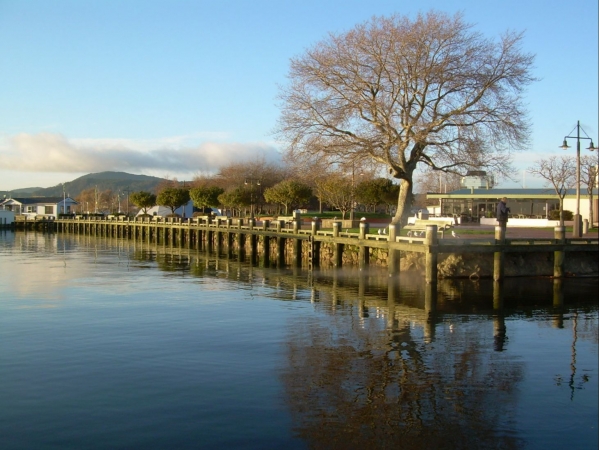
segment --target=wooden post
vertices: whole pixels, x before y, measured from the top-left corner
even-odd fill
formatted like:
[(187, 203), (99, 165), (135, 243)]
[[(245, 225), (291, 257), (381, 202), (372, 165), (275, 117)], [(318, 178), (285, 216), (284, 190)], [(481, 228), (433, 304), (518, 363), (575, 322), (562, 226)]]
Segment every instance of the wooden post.
[[(359, 268), (362, 269), (367, 266), (368, 266), (369, 262), (369, 247), (365, 245), (359, 245), (359, 254), (358, 258)], [(366, 221), (361, 221), (359, 225), (359, 240), (366, 240), (366, 236), (369, 231), (369, 225)]]
[(425, 274), (426, 283), (436, 283), (437, 279), (438, 242), (437, 225), (427, 225), (426, 228), (425, 240), (424, 244), (426, 248), (426, 263), (426, 276)]
[[(560, 278), (564, 276), (564, 267), (565, 253), (562, 249), (554, 252), (554, 278)], [(566, 234), (565, 227), (556, 226), (554, 230), (554, 237), (557, 244), (565, 244)]]
[(226, 237), (227, 243), (227, 255), (230, 256), (232, 252), (233, 240), (233, 233), (229, 230), (232, 226), (232, 220), (233, 219), (230, 218), (226, 219), (226, 226), (228, 230), (226, 234), (227, 238)]
[[(335, 243), (334, 246), (334, 267), (342, 267), (343, 259), (343, 244)], [(343, 222), (337, 221), (333, 221), (333, 237), (338, 238), (342, 223)]]
[(494, 253), (494, 268), (493, 277), (494, 281), (498, 281), (504, 278), (504, 252), (502, 247), (505, 243), (506, 227), (499, 225), (495, 227), (495, 245), (501, 245), (500, 251)]
[(264, 234), (263, 238), (263, 242), (264, 262), (264, 267), (269, 267), (270, 265), (270, 237)]
[[(394, 249), (389, 246), (388, 255), (388, 271), (389, 275), (393, 275), (400, 272), (400, 256), (399, 251)], [(397, 228), (395, 224), (390, 224), (389, 226), (388, 243), (395, 243), (397, 234)]]
[[(256, 264), (257, 260), (257, 235), (256, 235), (252, 233), (250, 235), (250, 260), (252, 264)], [(254, 229), (253, 228), (255, 224), (255, 219), (251, 218), (250, 220), (249, 218), (249, 223), (250, 229)]]
[(318, 242), (313, 238), (316, 236), (319, 229), (319, 225), (320, 223), (318, 219), (312, 221), (311, 226), (311, 234), (309, 256), (310, 269), (319, 267), (320, 257), (320, 242)]

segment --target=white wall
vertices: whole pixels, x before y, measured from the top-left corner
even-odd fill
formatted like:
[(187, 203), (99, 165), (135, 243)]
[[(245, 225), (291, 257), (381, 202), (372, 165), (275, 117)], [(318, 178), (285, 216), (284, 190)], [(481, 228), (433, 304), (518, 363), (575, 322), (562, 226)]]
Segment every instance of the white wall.
[(0, 210), (0, 225), (9, 225), (13, 223), (14, 221), (15, 216), (14, 212), (10, 211)]

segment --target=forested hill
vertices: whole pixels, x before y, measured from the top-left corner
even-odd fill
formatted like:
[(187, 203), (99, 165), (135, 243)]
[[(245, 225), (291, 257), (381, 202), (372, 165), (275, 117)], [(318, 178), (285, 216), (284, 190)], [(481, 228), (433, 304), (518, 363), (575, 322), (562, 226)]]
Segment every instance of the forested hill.
[[(157, 186), (165, 180), (157, 177), (142, 175), (136, 175), (123, 172), (101, 172), (88, 174), (71, 181), (65, 183), (65, 190), (67, 195), (73, 198), (77, 196), (84, 190), (96, 188), (101, 192), (108, 190), (115, 192), (128, 192), (142, 191), (155, 192)], [(60, 184), (55, 186), (47, 188), (25, 188), (13, 190), (9, 192), (0, 192), (0, 196), (5, 195), (11, 195), (12, 197), (55, 196), (63, 196), (63, 185)]]

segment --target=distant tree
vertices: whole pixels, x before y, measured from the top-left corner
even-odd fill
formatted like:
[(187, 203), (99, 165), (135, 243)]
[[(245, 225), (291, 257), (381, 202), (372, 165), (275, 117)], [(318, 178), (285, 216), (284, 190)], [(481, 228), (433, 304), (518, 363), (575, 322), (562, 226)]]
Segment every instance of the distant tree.
[(344, 220), (347, 212), (351, 210), (354, 200), (354, 187), (352, 183), (352, 180), (339, 173), (334, 173), (325, 178), (324, 177), (315, 181), (317, 194), (324, 202), (332, 207), (340, 210), (343, 220)]
[(394, 184), (391, 180), (384, 178), (374, 178), (376, 179), (366, 180), (358, 183), (356, 187), (355, 197), (358, 202), (375, 212), (378, 205), (384, 204), (386, 205), (391, 198), (395, 205), (397, 202), (397, 196), (399, 192), (399, 186)]
[(85, 211), (87, 213), (94, 211), (96, 211), (96, 188), (89, 188), (80, 192), (80, 194), (76, 197), (76, 201), (79, 203), (81, 211)]
[(147, 214), (147, 210), (152, 207), (156, 205), (156, 201), (157, 199), (156, 195), (149, 192), (143, 191), (133, 192), (130, 195), (130, 201), (140, 209), (144, 213), (142, 214)]
[(114, 207), (114, 203), (115, 195), (111, 189), (107, 189), (98, 193), (98, 207), (100, 211), (105, 212), (113, 212), (115, 208)]
[(220, 195), (224, 193), (224, 189), (220, 187), (214, 186), (200, 186), (189, 189), (189, 193), (190, 197), (196, 207), (200, 208), (209, 207), (214, 207), (220, 205), (218, 198)]
[(394, 210), (397, 204), (397, 199), (399, 195), (400, 188), (399, 184), (391, 183), (391, 185), (386, 188), (382, 193), (381, 199), (384, 206), (388, 214), (391, 214), (391, 211)]
[(276, 164), (266, 162), (263, 157), (258, 159), (251, 161), (234, 162), (220, 168), (218, 173), (213, 177), (213, 184), (227, 190), (243, 185), (247, 181), (253, 183), (259, 181), (263, 189), (273, 186), (279, 182), (290, 177), (286, 168)]
[(445, 193), (460, 189), (461, 187), (461, 180), (463, 176), (459, 173), (440, 171), (433, 170), (427, 167), (426, 169), (415, 174), (415, 191), (423, 194), (430, 193)]
[(597, 188), (598, 168), (599, 161), (595, 157), (587, 156), (583, 156), (581, 159), (581, 182), (586, 186), (589, 197), (589, 218), (590, 226), (592, 227), (594, 223), (593, 204), (593, 190)]
[(171, 213), (174, 214), (176, 209), (188, 203), (190, 199), (190, 195), (189, 190), (185, 188), (167, 187), (160, 192), (157, 196), (156, 202), (160, 205), (167, 207), (171, 209)]
[(237, 211), (238, 215), (241, 215), (241, 209), (249, 204), (247, 198), (247, 193), (241, 186), (236, 188), (230, 189), (219, 195), (218, 198), (219, 203), (225, 207), (234, 211)]
[(331, 34), (299, 57), (291, 59), (288, 85), (281, 89), (282, 112), (277, 131), (281, 140), (288, 143), (287, 152), (297, 160), (324, 158), (340, 162), (368, 158), (384, 166), (390, 175), (398, 180), (401, 187), (394, 221), (399, 223), (407, 218), (414, 182), (413, 176), (419, 165), (447, 171), (474, 168), (488, 168), (499, 174), (509, 174), (512, 151), (526, 148), (530, 131), (525, 109), (524, 88), (535, 80), (531, 73), (535, 56), (522, 51), (522, 33), (507, 32), (497, 39), (488, 39), (463, 20), (463, 16), (432, 11), (412, 18), (405, 16), (375, 17), (342, 34)]
[(296, 180), (285, 180), (270, 188), (267, 188), (264, 192), (264, 197), (267, 202), (284, 205), (285, 211), (287, 215), (290, 207), (295, 208), (303, 204), (308, 202), (312, 195), (312, 189), (308, 186)]
[(547, 159), (542, 159), (535, 162), (535, 165), (529, 168), (527, 171), (546, 180), (546, 184), (552, 186), (559, 198), (560, 222), (560, 226), (564, 227), (564, 198), (568, 189), (574, 185), (576, 176), (576, 165), (574, 159), (562, 156), (562, 157), (553, 156)]

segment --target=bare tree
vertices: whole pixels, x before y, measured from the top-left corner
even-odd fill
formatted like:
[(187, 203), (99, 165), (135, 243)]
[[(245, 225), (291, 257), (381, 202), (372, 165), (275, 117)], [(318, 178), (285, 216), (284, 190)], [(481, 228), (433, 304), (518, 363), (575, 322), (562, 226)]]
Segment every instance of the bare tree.
[(346, 213), (351, 210), (354, 202), (354, 186), (351, 179), (349, 179), (340, 173), (332, 173), (328, 176), (315, 180), (316, 186), (316, 195), (325, 203), (326, 203), (332, 207), (340, 210), (343, 220), (345, 220)]
[(529, 131), (522, 96), (524, 87), (535, 80), (530, 73), (535, 56), (521, 52), (522, 34), (507, 32), (497, 41), (491, 40), (472, 30), (459, 14), (452, 17), (437, 11), (411, 19), (402, 16), (376, 17), (343, 34), (330, 36), (291, 61), (288, 86), (281, 89), (282, 110), (277, 131), (279, 136), (288, 143), (288, 151), (293, 157), (306, 159), (321, 157), (337, 162), (368, 158), (386, 167), (390, 174), (401, 182), (395, 223), (405, 219), (413, 188), (413, 174), (420, 162), (436, 170), (452, 171), (487, 168), (498, 174), (508, 175), (511, 152), (525, 148)]
[(597, 188), (599, 162), (597, 158), (589, 156), (583, 156), (581, 159), (581, 181), (587, 188), (587, 192), (589, 196), (589, 218), (590, 226), (592, 227), (594, 223), (593, 200), (593, 190)]
[(423, 193), (436, 192), (440, 193), (453, 191), (461, 188), (461, 175), (456, 173), (440, 171), (437, 171), (427, 168), (421, 172), (419, 171), (414, 177), (416, 189), (416, 192)]
[(560, 226), (564, 227), (564, 218), (563, 209), (564, 198), (568, 189), (574, 185), (576, 177), (576, 164), (573, 158), (563, 156), (561, 157), (554, 156), (547, 159), (542, 159), (535, 162), (535, 165), (529, 168), (527, 171), (546, 180), (546, 184), (552, 186), (559, 198), (560, 216)]

